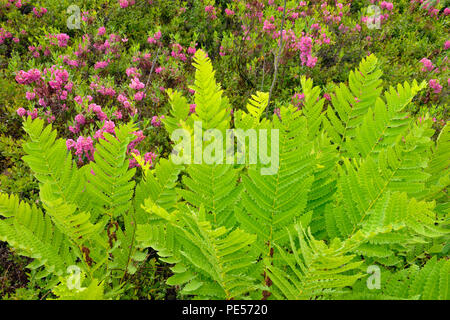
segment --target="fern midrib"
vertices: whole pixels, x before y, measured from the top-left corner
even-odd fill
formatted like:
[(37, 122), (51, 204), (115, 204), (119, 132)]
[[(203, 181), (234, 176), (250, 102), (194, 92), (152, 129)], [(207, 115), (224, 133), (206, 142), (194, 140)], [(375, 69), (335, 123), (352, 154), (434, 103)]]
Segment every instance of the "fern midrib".
[(213, 194), (212, 201), (212, 205), (214, 220), (214, 224), (218, 223), (217, 222), (216, 217), (216, 203), (214, 195), (215, 194), (214, 190), (215, 192), (215, 166), (213, 165), (211, 166), (212, 176), (212, 186)]
[(372, 208), (378, 200), (383, 194), (385, 190), (391, 181), (391, 180), (400, 168), (404, 160), (403, 156), (399, 162), (399, 165), (393, 171), (391, 175), (388, 179), (384, 180), (386, 181), (383, 187), (377, 195), (375, 199), (372, 200), (369, 206), (364, 212), (358, 224), (355, 225), (350, 236), (354, 235), (356, 231), (357, 225), (361, 223), (365, 218), (367, 214)]

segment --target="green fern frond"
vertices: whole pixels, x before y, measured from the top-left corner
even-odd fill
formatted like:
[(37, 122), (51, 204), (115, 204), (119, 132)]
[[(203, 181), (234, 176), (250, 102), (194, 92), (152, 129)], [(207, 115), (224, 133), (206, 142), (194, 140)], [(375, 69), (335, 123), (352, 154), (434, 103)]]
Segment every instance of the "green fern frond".
[(321, 91), (319, 86), (313, 87), (313, 83), (312, 79), (307, 79), (302, 75), (301, 80), (302, 91), (304, 96), (302, 111), (307, 119), (308, 133), (310, 138), (315, 138), (319, 131), (320, 126), (323, 121), (322, 111), (325, 100), (324, 97), (320, 99), (320, 95)]
[(189, 113), (189, 105), (186, 98), (182, 96), (180, 92), (176, 91), (172, 91), (172, 89), (167, 89), (167, 93), (169, 98), (169, 103), (171, 107), (170, 112), (170, 116), (166, 116), (162, 121), (164, 123), (165, 127), (169, 134), (172, 134), (173, 131), (181, 127), (181, 123), (186, 121), (188, 117)]
[[(339, 169), (338, 191), (336, 195), (336, 201), (334, 209), (326, 213), (330, 229), (339, 230), (341, 236), (347, 236), (359, 228), (360, 224), (388, 191), (406, 192), (408, 196), (412, 197), (423, 192), (428, 175), (425, 170), (427, 164), (425, 151), (430, 144), (430, 140), (422, 130), (416, 128), (405, 138), (405, 143), (397, 144), (393, 147), (384, 149), (379, 152), (377, 163), (372, 157), (368, 158), (359, 165), (344, 158), (344, 166)], [(334, 229), (333, 224), (339, 227)]]
[(150, 197), (153, 202), (170, 212), (175, 205), (178, 199), (176, 188), (178, 177), (184, 166), (174, 164), (170, 159), (161, 159), (159, 163), (157, 163), (154, 169), (150, 171), (138, 185), (137, 184), (134, 201), (134, 205), (136, 213), (136, 217), (139, 223), (146, 223), (150, 217), (146, 211), (142, 208), (145, 200)]
[(243, 187), (237, 184), (239, 170), (233, 168), (233, 165), (223, 164), (214, 164), (210, 165), (204, 164), (199, 165), (193, 164), (187, 168), (187, 175), (183, 177), (183, 184), (185, 188), (178, 190), (178, 193), (190, 204), (198, 208), (203, 205), (207, 213), (211, 213), (210, 220), (213, 226), (219, 225), (220, 226), (232, 227), (236, 222), (233, 216), (234, 207)]
[(251, 97), (248, 101), (246, 108), (247, 108), (248, 112), (255, 120), (259, 121), (263, 113), (266, 108), (268, 103), (269, 95), (268, 93), (260, 92), (256, 92), (256, 94), (251, 96)]
[(314, 170), (314, 180), (311, 186), (311, 189), (307, 197), (308, 201), (305, 211), (308, 212), (313, 212), (311, 224), (310, 222), (311, 231), (315, 236), (322, 239), (325, 238), (326, 229), (325, 216), (326, 206), (334, 200), (334, 195), (337, 189), (337, 174), (338, 152), (335, 146), (330, 142), (329, 138), (323, 134), (316, 139), (315, 146), (314, 148), (317, 161)]
[(449, 209), (448, 187), (450, 183), (450, 128), (448, 124), (446, 124), (439, 135), (426, 172), (431, 175), (430, 176), (426, 184), (429, 191), (425, 193), (423, 197), (430, 200), (434, 199), (438, 201), (439, 205), (442, 209), (441, 212), (444, 212)]
[(35, 269), (44, 266), (48, 274), (62, 274), (68, 266), (75, 263), (76, 257), (71, 251), (69, 241), (53, 224), (49, 216), (43, 214), (35, 205), (31, 206), (24, 202), (20, 202), (16, 196), (9, 196), (5, 194), (0, 194), (0, 216), (7, 218), (0, 221), (0, 240), (8, 243), (20, 254), (34, 259), (33, 263), (28, 268)]
[(360, 240), (359, 235), (344, 242), (338, 239), (334, 239), (328, 247), (323, 241), (315, 240), (308, 229), (307, 233), (300, 225), (296, 225), (295, 228), (299, 243), (299, 247), (290, 232), (289, 234), (290, 244), (290, 252), (289, 253), (283, 248), (277, 245), (277, 252), (281, 257), (285, 267), (275, 266), (270, 263), (267, 263), (268, 275), (272, 283), (271, 290), (276, 299), (286, 299), (290, 300), (309, 299), (316, 299), (322, 297), (328, 297), (339, 292), (338, 290), (351, 285), (363, 275), (355, 272), (363, 261), (355, 261), (356, 256), (348, 253), (358, 246)]
[(274, 242), (281, 244), (288, 242), (287, 226), (292, 226), (292, 222), (303, 215), (307, 202), (307, 197), (314, 179), (313, 172), (316, 159), (313, 149), (313, 143), (307, 139), (306, 120), (294, 107), (281, 109), (281, 122), (276, 116), (273, 129), (279, 129), (279, 165), (274, 175), (261, 175), (260, 165), (251, 165), (247, 174), (242, 176), (242, 182), (244, 187), (239, 204), (236, 208), (236, 218), (245, 231), (259, 235), (257, 243), (261, 251), (267, 250), (269, 251)]
[(255, 262), (256, 258), (249, 255), (250, 247), (256, 240), (256, 236), (248, 234), (238, 228), (231, 230), (224, 227), (213, 229), (207, 218), (203, 206), (198, 212), (185, 207), (178, 211), (167, 213), (163, 208), (154, 208), (152, 211), (168, 221), (175, 228), (180, 248), (177, 256), (179, 261), (171, 270), (176, 274), (168, 279), (167, 283), (171, 285), (184, 285), (182, 293), (187, 294), (194, 294), (201, 298), (226, 299), (235, 299), (244, 298), (248, 293), (257, 289), (254, 279), (247, 276), (247, 269)]
[(380, 281), (381, 288), (377, 289), (376, 288), (370, 289), (368, 288), (365, 280), (358, 281), (352, 288), (352, 292), (338, 297), (340, 299), (367, 299), (372, 300), (376, 299), (415, 300), (448, 300), (450, 297), (450, 261), (444, 259), (438, 260), (435, 256), (422, 267), (414, 265), (396, 272), (392, 272), (381, 268)]
[(103, 226), (99, 223), (95, 225), (90, 222), (90, 212), (80, 212), (75, 205), (66, 203), (60, 198), (56, 198), (48, 184), (45, 184), (41, 186), (40, 197), (43, 203), (44, 208), (54, 223), (60, 231), (73, 241), (73, 243), (80, 247), (94, 235), (96, 235)]
[(202, 122), (203, 130), (216, 129), (223, 131), (230, 127), (230, 109), (228, 101), (226, 97), (222, 97), (222, 91), (215, 80), (215, 72), (213, 69), (211, 61), (203, 50), (197, 50), (194, 56), (194, 61), (193, 65), (196, 70), (194, 87), (195, 91), (195, 96), (196, 112), (192, 116), (194, 120)]
[(85, 180), (85, 169), (80, 169), (73, 163), (71, 154), (67, 150), (64, 139), (56, 139), (57, 131), (52, 129), (51, 125), (44, 127), (44, 120), (40, 119), (31, 120), (29, 116), (22, 126), (31, 139), (23, 146), (26, 155), (22, 158), (30, 167), (34, 175), (40, 183), (48, 184), (52, 188), (52, 193), (59, 196), (67, 203), (76, 204), (80, 209), (87, 210), (91, 202), (84, 190)]
[(340, 152), (344, 154), (348, 152), (344, 142), (354, 139), (357, 135), (357, 128), (360, 127), (366, 114), (374, 105), (382, 90), (381, 85), (382, 81), (380, 79), (382, 73), (377, 65), (379, 60), (373, 55), (371, 55), (361, 61), (359, 69), (350, 72), (348, 86), (341, 84), (336, 87), (335, 93), (331, 98), (333, 108), (328, 108), (326, 114), (328, 116), (323, 118), (324, 128), (334, 143), (340, 148)]
[(96, 151), (94, 157), (94, 161), (87, 166), (90, 170), (86, 170), (86, 178), (88, 181), (86, 188), (91, 197), (96, 199), (95, 204), (96, 209), (94, 213), (97, 215), (105, 212), (112, 217), (116, 218), (129, 210), (131, 206), (131, 199), (133, 196), (135, 183), (132, 179), (135, 173), (135, 168), (129, 170), (129, 162), (126, 155), (127, 146), (133, 139), (131, 134), (135, 129), (133, 123), (121, 126), (115, 129), (115, 136), (108, 133), (104, 133), (105, 139), (100, 139), (96, 147)]
[(426, 86), (424, 82), (419, 86), (414, 79), (412, 86), (406, 81), (403, 86), (399, 84), (396, 91), (392, 86), (390, 90), (385, 92), (386, 104), (381, 98), (377, 98), (374, 106), (370, 108), (364, 117), (361, 126), (356, 129), (356, 133), (354, 139), (346, 141), (345, 148), (354, 157), (360, 156), (364, 158), (372, 154), (377, 154), (382, 150), (395, 144), (406, 135), (412, 120), (404, 110), (412, 100), (416, 94)]
[(57, 286), (52, 289), (52, 292), (58, 297), (54, 300), (105, 300), (104, 289), (104, 282), (100, 282), (96, 279), (92, 279), (87, 287), (69, 287), (67, 283), (71, 281), (69, 277), (61, 278), (61, 283)]

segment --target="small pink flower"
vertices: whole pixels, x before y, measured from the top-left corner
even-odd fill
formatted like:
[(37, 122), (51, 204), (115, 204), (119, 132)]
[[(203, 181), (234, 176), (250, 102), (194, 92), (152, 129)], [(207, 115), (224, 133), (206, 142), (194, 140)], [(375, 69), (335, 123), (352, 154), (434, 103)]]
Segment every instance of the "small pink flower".
[(17, 111), (16, 111), (19, 116), (23, 117), (27, 112), (23, 107), (19, 108), (18, 107)]
[(144, 88), (145, 86), (145, 84), (141, 82), (140, 82), (139, 78), (135, 77), (131, 80), (131, 84), (128, 86), (132, 89), (136, 90), (140, 90)]
[(145, 93), (141, 91), (139, 92), (138, 92), (134, 95), (134, 99), (137, 101), (140, 101), (144, 99), (145, 97)]
[(420, 61), (423, 65), (422, 69), (420, 70), (423, 72), (428, 71), (432, 71), (434, 68), (433, 64), (430, 60), (426, 58), (422, 58)]
[(58, 46), (61, 47), (66, 47), (69, 39), (71, 38), (66, 34), (64, 33), (60, 34), (59, 33), (56, 37), (58, 41)]
[(448, 40), (445, 42), (444, 49), (444, 50), (448, 50), (450, 47), (450, 40)]
[(26, 99), (32, 101), (30, 100), (34, 100), (36, 96), (37, 95), (33, 92), (26, 92)]
[(152, 126), (156, 127), (160, 127), (161, 125), (161, 119), (164, 119), (164, 116), (161, 116), (159, 119), (158, 116), (153, 116), (151, 120), (151, 122)]
[(79, 124), (80, 126), (85, 124), (85, 119), (83, 115), (81, 114), (77, 114), (79, 115), (75, 116), (75, 120), (78, 126)]
[(106, 28), (102, 26), (102, 27), (99, 28), (97, 34), (99, 36), (101, 36), (105, 34), (106, 32)]
[(443, 87), (439, 84), (439, 80), (435, 79), (431, 79), (430, 81), (429, 79), (429, 85), (433, 90), (434, 88), (434, 93), (438, 94), (439, 93), (441, 92), (442, 88)]
[(226, 7), (225, 12), (227, 16), (231, 16), (235, 14), (235, 12), (234, 11), (227, 8)]

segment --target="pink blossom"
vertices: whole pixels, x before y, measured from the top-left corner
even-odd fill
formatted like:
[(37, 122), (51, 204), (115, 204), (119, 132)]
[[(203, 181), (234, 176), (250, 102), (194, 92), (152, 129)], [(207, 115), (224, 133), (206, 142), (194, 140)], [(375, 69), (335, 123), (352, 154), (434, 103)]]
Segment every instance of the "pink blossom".
[(70, 150), (75, 147), (76, 144), (74, 140), (70, 139), (67, 139), (66, 142), (66, 146), (68, 150)]
[(102, 69), (106, 68), (109, 64), (110, 61), (100, 61), (96, 63), (94, 67), (96, 69)]
[(71, 38), (66, 34), (64, 33), (60, 34), (59, 33), (56, 37), (58, 41), (58, 46), (61, 47), (66, 47), (69, 39)]
[(225, 12), (227, 16), (231, 16), (235, 14), (235, 12), (234, 11), (227, 8), (226, 7)]
[(447, 40), (444, 45), (444, 50), (448, 50), (450, 47), (450, 40)]
[(36, 108), (32, 111), (27, 111), (27, 115), (31, 117), (31, 119), (36, 119), (38, 115), (38, 112)]
[(387, 9), (385, 10), (391, 11), (393, 8), (393, 4), (389, 2), (383, 1), (380, 3), (380, 7), (383, 9)]
[[(78, 156), (78, 160), (81, 164), (83, 162), (82, 158), (83, 154), (89, 161), (93, 161), (94, 159), (94, 153), (93, 142), (91, 138), (92, 137), (86, 137), (80, 136), (77, 140), (76, 144), (74, 146), (76, 150), (74, 154)], [(72, 145), (70, 141), (69, 145)], [(66, 141), (66, 146), (68, 145)]]
[(152, 117), (151, 122), (152, 126), (156, 127), (160, 127), (161, 125), (161, 120), (165, 118), (163, 114), (161, 117), (155, 116)]
[(97, 34), (99, 36), (101, 36), (105, 34), (106, 32), (106, 28), (103, 26), (99, 28)]
[(188, 54), (193, 55), (196, 53), (196, 49), (192, 47), (189, 47), (187, 50)]
[(132, 89), (136, 90), (140, 90), (144, 88), (145, 86), (145, 84), (141, 82), (140, 82), (139, 78), (135, 77), (131, 80), (131, 84), (128, 86)]
[(431, 71), (435, 68), (434, 67), (432, 63), (429, 59), (425, 58), (422, 58), (420, 61), (423, 65), (422, 69), (420, 70), (424, 72), (427, 71)]
[(77, 124), (78, 125), (80, 126), (85, 124), (85, 119), (83, 115), (81, 114), (79, 114), (75, 116), (75, 120)]
[(137, 101), (140, 101), (144, 99), (145, 97), (145, 93), (141, 91), (139, 92), (138, 92), (134, 95), (134, 99)]
[(23, 107), (21, 107), (16, 110), (18, 111), (16, 111), (19, 116), (23, 117), (27, 112)]
[(435, 79), (431, 79), (430, 81), (429, 79), (429, 85), (433, 90), (434, 88), (434, 93), (438, 94), (439, 93), (441, 92), (442, 88), (443, 87), (439, 84), (439, 80)]
[(36, 96), (37, 95), (33, 92), (26, 92), (26, 99), (32, 101), (30, 100), (34, 100)]

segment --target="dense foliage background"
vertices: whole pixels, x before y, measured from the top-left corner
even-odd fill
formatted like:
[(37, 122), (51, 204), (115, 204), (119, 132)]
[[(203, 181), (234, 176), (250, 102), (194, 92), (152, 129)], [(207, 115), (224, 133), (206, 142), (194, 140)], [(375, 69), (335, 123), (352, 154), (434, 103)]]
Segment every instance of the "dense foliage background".
[[(227, 1), (217, 0), (172, 1), (146, 0), (37, 1), (27, 0), (0, 0), (0, 172), (0, 192), (18, 196), (41, 207), (38, 182), (22, 159), (25, 154), (22, 147), (27, 138), (21, 123), (28, 117), (42, 119), (57, 131), (57, 137), (64, 140), (79, 168), (93, 162), (99, 141), (119, 127), (133, 121), (135, 127), (125, 153), (131, 168), (138, 168), (133, 179), (138, 183), (142, 178), (141, 165), (147, 164), (152, 167), (162, 159), (168, 158), (171, 150), (168, 132), (163, 124), (171, 109), (167, 88), (174, 88), (187, 98), (191, 116), (196, 113), (193, 58), (199, 49), (205, 51), (211, 60), (217, 82), (221, 84), (224, 96), (228, 98), (231, 114), (245, 110), (248, 99), (258, 91), (271, 93), (264, 114), (268, 119), (280, 114), (280, 108), (287, 105), (302, 109), (305, 104), (305, 93), (301, 82), (302, 76), (312, 79), (321, 90), (318, 100), (324, 98), (323, 111), (330, 107), (338, 84), (348, 82), (349, 71), (357, 69), (362, 60), (372, 54), (378, 58), (377, 66), (383, 74), (380, 86), (384, 90), (399, 83), (416, 80), (427, 84), (407, 106), (410, 117), (422, 121), (431, 121), (434, 141), (448, 121), (450, 74), (447, 53), (450, 48), (449, 27), (450, 1), (399, 0), (394, 2), (353, 0), (321, 1), (244, 0)], [(26, 267), (31, 260), (18, 255), (4, 243), (0, 243), (0, 297), (7, 299), (40, 299), (52, 295), (43, 277)], [(155, 251), (148, 249), (143, 263), (133, 275), (127, 275), (127, 284), (121, 293), (122, 299), (167, 299), (184, 298), (178, 287), (170, 286), (164, 282), (172, 273), (167, 264), (159, 259)], [(425, 251), (416, 256), (423, 264), (429, 260), (433, 252), (448, 258), (448, 244), (436, 243), (431, 252)], [(370, 5), (376, 5), (380, 12), (379, 21), (371, 21)], [(138, 163), (133, 154), (142, 156), (143, 162)], [(371, 28), (378, 22), (380, 27)]]

